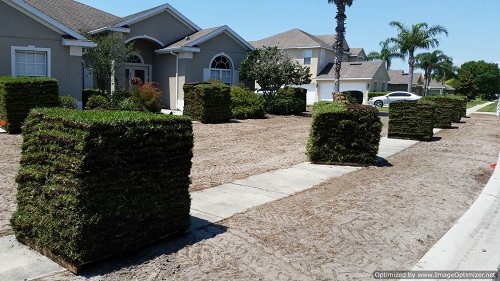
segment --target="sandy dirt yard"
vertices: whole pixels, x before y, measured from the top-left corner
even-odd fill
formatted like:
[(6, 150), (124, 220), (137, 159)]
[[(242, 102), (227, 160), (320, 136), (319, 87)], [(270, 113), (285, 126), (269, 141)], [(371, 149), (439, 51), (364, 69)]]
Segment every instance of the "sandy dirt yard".
[[(435, 141), (419, 143), (387, 159), (389, 164), (383, 167), (368, 167), (283, 199), (257, 207), (216, 224), (152, 246), (138, 253), (118, 257), (95, 264), (79, 277), (65, 272), (37, 279), (46, 281), (71, 280), (331, 280), (370, 280), (372, 271), (410, 269), (471, 205), (488, 180), (492, 172), (489, 164), (497, 161), (500, 145), (500, 123), (495, 116), (473, 115), (455, 128), (436, 133)], [(306, 160), (304, 153), (310, 119), (303, 117), (275, 117), (265, 120), (252, 120), (216, 125), (195, 124), (195, 145), (193, 170), (212, 162), (214, 173), (202, 170), (193, 173), (193, 190), (231, 181), (255, 173), (286, 167)], [(260, 167), (255, 163), (268, 161), (280, 155), (297, 160), (277, 160), (279, 164)], [(2, 197), (13, 199), (13, 188), (1, 181)], [(5, 207), (10, 214), (14, 203), (2, 200), (2, 217)], [(20, 139), (2, 135), (2, 145), (7, 140), (20, 143)], [(293, 137), (291, 132), (300, 126), (307, 130)], [(272, 122), (278, 128), (269, 128), (264, 122)], [(13, 177), (2, 170), (2, 179)], [(2, 167), (15, 160), (5, 161), (2, 154)], [(14, 150), (10, 157), (19, 157)], [(261, 144), (270, 141), (274, 146)], [(230, 149), (231, 153), (225, 154), (225, 149)], [(227, 132), (220, 132), (221, 125)], [(265, 147), (270, 147), (264, 152), (260, 151)], [(225, 136), (229, 138), (224, 144)]]

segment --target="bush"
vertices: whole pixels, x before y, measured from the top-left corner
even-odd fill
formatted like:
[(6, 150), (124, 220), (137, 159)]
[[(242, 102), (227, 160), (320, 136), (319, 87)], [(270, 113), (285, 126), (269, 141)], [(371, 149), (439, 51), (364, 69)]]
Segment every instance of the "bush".
[(297, 88), (287, 87), (285, 88), (280, 88), (269, 104), (268, 112), (272, 114), (280, 115), (284, 115), (299, 114), (306, 111), (306, 98), (307, 90), (302, 88)]
[(59, 101), (58, 82), (54, 79), (42, 77), (14, 77), (6, 76), (0, 78), (0, 120), (4, 125), (4, 129), (9, 133), (16, 134), (21, 132), (21, 127), (30, 110), (37, 107), (57, 107), (60, 105)]
[(346, 91), (344, 92), (343, 92), (347, 97), (348, 102), (351, 104), (362, 104), (363, 102), (363, 92), (359, 91)]
[(231, 107), (231, 88), (223, 83), (211, 82), (205, 82), (201, 83), (192, 83), (183, 85), (184, 93), (184, 115), (189, 116), (195, 120), (198, 120), (204, 123), (212, 123), (225, 122), (230, 120), (232, 116)]
[(88, 98), (86, 109), (91, 110), (101, 110), (108, 109), (110, 108), (110, 104), (108, 99), (106, 97), (99, 95), (93, 95)]
[(188, 190), (190, 182), (189, 176), (192, 156), (193, 138), (191, 121), (186, 117), (138, 112), (112, 111), (83, 111), (58, 109), (36, 109), (31, 112), (23, 127), (23, 137), (21, 165), (16, 180), (18, 184), (17, 209), (11, 220), (12, 227), (18, 239), (25, 240), (69, 262), (77, 265), (136, 248), (171, 234), (187, 230), (190, 224), (190, 196)]
[(59, 97), (60, 107), (68, 109), (77, 109), (77, 100), (71, 96), (61, 96)]
[(153, 82), (149, 82), (139, 85), (133, 85), (132, 96), (132, 100), (138, 108), (142, 107), (146, 110), (153, 113), (159, 113), (163, 105), (163, 94), (161, 90), (157, 87), (158, 83)]
[(467, 96), (461, 95), (455, 95), (458, 97), (462, 99), (461, 113), (461, 117), (466, 117), (467, 115), (467, 106), (468, 100), (469, 100)]
[(140, 111), (137, 107), (133, 100), (130, 98), (126, 98), (119, 103), (118, 107), (120, 110), (135, 111)]
[(389, 104), (389, 120), (388, 137), (391, 138), (407, 139), (429, 141), (432, 139), (436, 115), (436, 103), (424, 100), (417, 101), (400, 101)]
[(237, 86), (233, 86), (231, 89), (231, 109), (233, 118), (239, 119), (254, 118), (264, 118), (265, 114), (265, 100), (263, 96), (256, 94), (252, 91), (248, 89), (241, 87)]
[(378, 151), (382, 127), (382, 123), (378, 114), (378, 110), (370, 106), (353, 104), (349, 105), (333, 102), (319, 102), (314, 104), (312, 122), (307, 148), (307, 152), (309, 160), (314, 163), (341, 164), (360, 164), (365, 165), (376, 164), (376, 158)]
[(389, 93), (387, 92), (369, 92), (368, 95), (368, 99), (375, 97), (382, 96), (383, 96)]
[(107, 92), (104, 92), (104, 93), (97, 89), (84, 89), (82, 92), (82, 108), (86, 109), (87, 108), (87, 104), (90, 97), (93, 96), (97, 95), (98, 96), (102, 96), (109, 100), (109, 97)]
[(131, 91), (128, 90), (124, 88), (119, 88), (118, 90), (114, 91), (111, 95), (110, 99), (110, 103), (111, 107), (116, 108), (120, 108), (120, 103), (126, 99), (131, 97)]

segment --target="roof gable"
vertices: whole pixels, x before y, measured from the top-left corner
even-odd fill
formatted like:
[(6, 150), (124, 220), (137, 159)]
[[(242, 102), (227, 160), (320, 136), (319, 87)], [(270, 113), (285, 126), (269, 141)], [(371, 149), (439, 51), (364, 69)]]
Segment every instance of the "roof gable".
[(140, 21), (147, 19), (165, 11), (168, 12), (184, 24), (189, 27), (194, 31), (199, 31), (202, 29), (193, 22), (183, 15), (177, 10), (167, 3), (163, 5), (159, 6), (146, 10), (139, 12), (117, 20), (112, 23), (112, 27), (122, 27), (126, 26), (131, 25)]
[[(362, 62), (346, 62), (342, 63), (340, 75), (342, 79), (372, 79), (382, 67), (385, 69), (384, 63), (381, 61), (364, 61)], [(330, 63), (318, 74), (317, 78), (331, 79), (335, 77), (334, 63)]]
[(192, 49), (193, 48), (197, 48), (199, 44), (209, 40), (222, 33), (226, 33), (228, 35), (234, 40), (244, 47), (250, 50), (253, 50), (253, 46), (241, 37), (228, 26), (224, 25), (224, 26), (215, 27), (198, 31), (172, 44), (161, 50), (156, 51), (159, 53), (163, 53), (166, 52)]

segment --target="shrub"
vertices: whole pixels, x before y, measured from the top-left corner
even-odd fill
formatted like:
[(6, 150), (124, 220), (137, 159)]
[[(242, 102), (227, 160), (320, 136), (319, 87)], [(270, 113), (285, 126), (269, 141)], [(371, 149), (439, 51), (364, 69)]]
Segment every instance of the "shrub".
[(299, 114), (306, 111), (306, 98), (307, 90), (302, 88), (297, 88), (287, 87), (285, 88), (280, 88), (276, 94), (270, 102), (268, 110), (270, 114), (284, 115)]
[(68, 109), (77, 109), (77, 100), (71, 96), (61, 96), (59, 97), (60, 107)]
[(348, 102), (351, 104), (362, 104), (363, 102), (363, 92), (359, 91), (346, 91), (342, 93), (344, 93), (346, 94)]
[(111, 94), (110, 99), (110, 103), (111, 107), (115, 108), (119, 108), (120, 107), (120, 103), (124, 100), (131, 97), (131, 91), (128, 90), (124, 88), (119, 88)]
[(430, 141), (432, 138), (436, 115), (436, 103), (424, 100), (417, 101), (400, 101), (389, 104), (389, 119), (388, 138), (394, 138)]
[(263, 96), (256, 94), (252, 91), (248, 89), (241, 87), (237, 86), (233, 86), (231, 89), (231, 109), (233, 118), (241, 119), (250, 118), (264, 118), (265, 114), (265, 100)]
[(132, 100), (136, 105), (138, 107), (142, 107), (149, 112), (158, 113), (160, 112), (163, 105), (163, 94), (161, 90), (157, 87), (158, 83), (153, 82), (149, 82), (140, 85), (138, 84), (133, 84), (132, 96)]
[(375, 97), (382, 96), (383, 96), (389, 93), (387, 92), (369, 92), (368, 95), (368, 99)]
[(462, 99), (461, 113), (461, 117), (466, 117), (467, 115), (467, 109), (468, 97), (464, 95), (455, 95), (458, 97)]
[(90, 96), (87, 102), (87, 104), (86, 109), (91, 110), (100, 110), (109, 109), (110, 107), (109, 101), (106, 97), (99, 95), (92, 95), (94, 96)]
[(126, 98), (119, 103), (118, 108), (118, 109), (123, 110), (127, 110), (129, 111), (134, 110), (138, 111), (139, 110), (136, 105), (131, 98)]
[(22, 124), (31, 109), (38, 107), (57, 107), (61, 104), (59, 102), (58, 81), (54, 79), (42, 77), (14, 77), (6, 76), (0, 78), (0, 121), (3, 121), (5, 130), (9, 133), (13, 134), (20, 133)]
[(192, 156), (193, 138), (191, 121), (186, 117), (138, 112), (112, 111), (83, 111), (58, 109), (34, 109), (23, 126), (23, 137), (21, 165), (16, 180), (18, 184), (17, 209), (10, 222), (18, 239), (28, 241), (42, 249), (60, 257), (66, 261), (77, 265), (136, 248), (171, 234), (187, 230), (190, 223), (190, 196), (188, 191)]
[(353, 104), (349, 105), (333, 102), (319, 102), (314, 104), (313, 111), (313, 117), (307, 148), (307, 152), (309, 160), (314, 163), (341, 164), (359, 164), (366, 165), (375, 164), (379, 146), (382, 124), (378, 115), (378, 110), (370, 106)]
[(87, 104), (90, 97), (96, 95), (105, 97), (108, 99), (109, 99), (108, 94), (109, 93), (105, 92), (104, 93), (97, 89), (84, 89), (82, 92), (82, 108), (86, 109), (87, 108)]
[(184, 92), (184, 115), (189, 116), (195, 120), (198, 120), (204, 123), (212, 123), (225, 122), (230, 120), (232, 116), (231, 107), (231, 89), (229, 86), (222, 83), (212, 82), (205, 82), (201, 83), (188, 83), (183, 86)]

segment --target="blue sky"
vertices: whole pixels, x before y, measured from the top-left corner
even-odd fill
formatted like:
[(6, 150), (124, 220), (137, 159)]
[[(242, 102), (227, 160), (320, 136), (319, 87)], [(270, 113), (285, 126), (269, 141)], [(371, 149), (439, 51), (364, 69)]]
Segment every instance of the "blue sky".
[[(379, 42), (385, 39), (396, 35), (396, 29), (389, 26), (389, 22), (394, 20), (399, 21), (409, 26), (424, 21), (430, 25), (442, 25), (448, 29), (449, 36), (440, 36), (440, 45), (438, 49), (454, 59), (454, 64), (458, 66), (465, 62), (473, 60), (484, 60), (488, 62), (500, 63), (500, 0), (421, 0), (417, 1), (403, 0), (354, 0), (352, 6), (347, 8), (346, 37), (350, 47), (363, 47), (366, 53), (380, 50)], [(295, 28), (301, 29), (309, 33), (318, 35), (335, 33), (335, 18), (336, 8), (334, 4), (328, 4), (327, 0), (290, 0), (286, 1), (260, 0), (247, 1), (237, 0), (149, 0), (145, 1), (119, 0), (78, 0), (78, 1), (119, 16), (124, 16), (163, 4), (168, 3), (203, 29), (223, 25), (227, 25), (248, 41), (257, 40)], [(395, 60), (391, 69), (409, 70), (406, 61)]]

